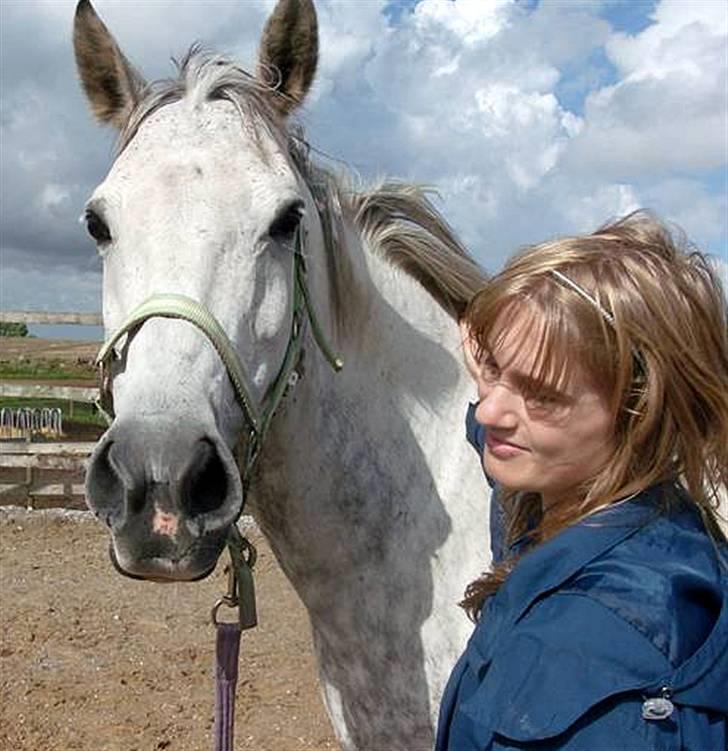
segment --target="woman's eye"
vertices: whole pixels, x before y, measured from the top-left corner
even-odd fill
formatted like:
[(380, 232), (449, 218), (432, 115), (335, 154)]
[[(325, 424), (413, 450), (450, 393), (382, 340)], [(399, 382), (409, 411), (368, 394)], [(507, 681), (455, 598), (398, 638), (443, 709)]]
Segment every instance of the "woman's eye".
[(556, 404), (557, 400), (556, 398), (547, 394), (537, 394), (526, 397), (526, 402), (528, 406), (538, 407), (542, 407)]
[(302, 201), (295, 201), (289, 205), (275, 218), (268, 231), (269, 238), (279, 242), (290, 242), (300, 223), (303, 216), (304, 207)]
[(111, 235), (108, 227), (98, 214), (92, 210), (86, 210), (85, 217), (86, 227), (88, 232), (95, 241), (101, 245), (111, 242)]
[(496, 382), (500, 377), (500, 372), (498, 366), (492, 358), (488, 357), (484, 359), (481, 365), (481, 375), (484, 381), (491, 383)]
[(562, 414), (569, 408), (569, 401), (559, 395), (546, 392), (540, 392), (525, 397), (525, 404), (528, 411), (537, 416), (554, 416)]

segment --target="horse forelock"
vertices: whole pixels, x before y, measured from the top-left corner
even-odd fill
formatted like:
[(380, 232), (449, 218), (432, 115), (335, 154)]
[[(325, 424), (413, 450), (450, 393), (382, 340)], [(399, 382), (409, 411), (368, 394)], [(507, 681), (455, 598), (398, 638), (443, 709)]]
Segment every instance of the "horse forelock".
[(253, 132), (257, 133), (261, 129), (285, 146), (288, 140), (287, 130), (265, 99), (270, 93), (270, 87), (226, 57), (208, 52), (195, 43), (180, 60), (173, 59), (177, 72), (176, 77), (163, 79), (147, 84), (140, 98), (120, 132), (117, 144), (117, 156), (128, 146), (142, 124), (157, 111), (166, 105), (186, 99), (194, 108), (213, 100), (228, 100), (234, 105), (246, 123), (254, 124)]
[(175, 61), (178, 76), (149, 83), (118, 136), (117, 155), (125, 149), (146, 119), (166, 105), (186, 99), (194, 106), (216, 100), (227, 100), (235, 106), (244, 123), (249, 124), (257, 142), (265, 135), (275, 140), (314, 194), (320, 210), (328, 215), (334, 242), (326, 244), (326, 258), (331, 296), (332, 318), (341, 330), (347, 325), (346, 305), (354, 278), (344, 239), (343, 224), (347, 215), (373, 250), (419, 282), (452, 317), (459, 317), (472, 296), (485, 282), (485, 274), (467, 252), (453, 231), (431, 202), (425, 189), (404, 182), (388, 181), (367, 189), (353, 189), (351, 179), (334, 173), (313, 161), (301, 127), (284, 121), (269, 104), (271, 87), (230, 60), (193, 45), (180, 61)]

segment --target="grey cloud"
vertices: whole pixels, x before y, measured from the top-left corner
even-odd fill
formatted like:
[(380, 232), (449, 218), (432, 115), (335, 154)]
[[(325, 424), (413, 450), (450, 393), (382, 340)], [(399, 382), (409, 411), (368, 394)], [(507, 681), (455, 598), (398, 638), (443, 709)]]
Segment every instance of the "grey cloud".
[[(2, 164), (0, 179), (0, 241), (4, 276), (9, 268), (45, 267), (54, 264), (85, 271), (96, 265), (95, 251), (78, 219), (87, 198), (111, 164), (115, 134), (94, 124), (77, 81), (72, 51), (71, 30), (75, 2), (61, 2), (46, 6), (28, 2), (2, 2), (0, 32), (1, 78), (0, 157)], [(97, 8), (129, 56), (151, 79), (173, 73), (168, 57), (181, 54), (202, 34), (219, 49), (234, 47), (252, 54), (266, 13), (261, 3), (254, 5), (239, 2), (189, 3), (97, 3)]]

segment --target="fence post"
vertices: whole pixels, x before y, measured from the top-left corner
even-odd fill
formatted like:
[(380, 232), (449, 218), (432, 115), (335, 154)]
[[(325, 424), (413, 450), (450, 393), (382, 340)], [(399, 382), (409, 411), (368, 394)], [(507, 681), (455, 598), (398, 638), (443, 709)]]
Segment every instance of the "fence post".
[[(34, 503), (32, 491), (33, 474), (32, 457), (30, 457), (27, 466), (26, 464), (25, 483), (27, 490), (27, 495), (26, 508), (30, 510), (34, 509)], [(28, 439), (27, 443), (30, 443), (30, 439)]]

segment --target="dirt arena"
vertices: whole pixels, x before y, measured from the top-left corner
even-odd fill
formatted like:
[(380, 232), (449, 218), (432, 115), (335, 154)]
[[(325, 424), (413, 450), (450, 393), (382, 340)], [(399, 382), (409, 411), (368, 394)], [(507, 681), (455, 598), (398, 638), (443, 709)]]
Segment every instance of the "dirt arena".
[[(209, 622), (210, 607), (226, 586), (221, 567), (203, 583), (161, 585), (127, 580), (115, 573), (108, 561), (105, 530), (87, 514), (0, 509), (0, 749), (25, 751), (197, 751), (212, 749), (213, 703), (213, 628)], [(274, 751), (338, 748), (320, 699), (307, 616), (261, 537), (252, 533), (260, 555), (256, 569), (259, 627), (243, 635), (237, 701), (235, 748)]]

